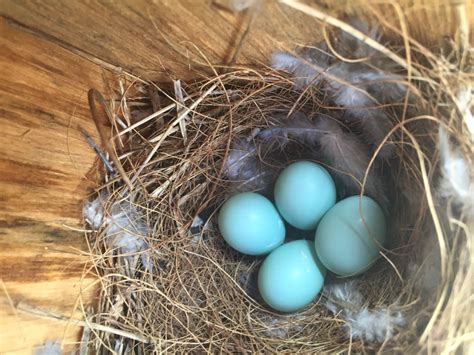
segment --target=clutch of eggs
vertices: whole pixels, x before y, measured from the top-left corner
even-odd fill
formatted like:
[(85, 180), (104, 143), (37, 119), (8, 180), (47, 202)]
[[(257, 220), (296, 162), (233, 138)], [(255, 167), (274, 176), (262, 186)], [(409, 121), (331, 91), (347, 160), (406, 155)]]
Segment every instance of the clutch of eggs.
[[(248, 192), (236, 194), (226, 201), (219, 212), (218, 221), (219, 229), (223, 237), (229, 245), (239, 252), (250, 255), (268, 255), (263, 262), (259, 271), (258, 285), (261, 296), (270, 307), (281, 312), (292, 312), (304, 307), (314, 300), (323, 287), (326, 269), (340, 276), (350, 276), (358, 274), (369, 268), (379, 256), (381, 248), (386, 245), (386, 229), (385, 218), (381, 208), (375, 201), (365, 196), (351, 196), (336, 203), (336, 186), (330, 174), (320, 165), (307, 161), (301, 161), (289, 165), (278, 176), (274, 191), (275, 205), (267, 198), (256, 193)], [(306, 240), (297, 240), (283, 244), (286, 234), (284, 220), (290, 225), (303, 231), (315, 230), (314, 243)]]

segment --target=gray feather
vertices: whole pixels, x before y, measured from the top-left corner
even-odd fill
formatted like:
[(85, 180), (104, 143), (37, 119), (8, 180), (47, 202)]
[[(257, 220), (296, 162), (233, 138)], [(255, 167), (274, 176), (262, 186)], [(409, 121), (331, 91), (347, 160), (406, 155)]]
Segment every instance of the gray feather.
[(230, 183), (229, 190), (232, 192), (242, 192), (246, 191), (263, 192), (268, 192), (276, 176), (277, 171), (275, 167), (264, 163), (260, 154), (261, 147), (255, 141), (241, 140), (237, 140), (230, 150), (224, 163), (224, 175)]
[(274, 120), (274, 126), (269, 127), (261, 131), (258, 137), (266, 142), (266, 145), (281, 150), (285, 149), (288, 144), (293, 141), (307, 145), (309, 147), (315, 148), (319, 139), (321, 138), (322, 134), (321, 129), (315, 125), (315, 123), (307, 118), (304, 114), (296, 113), (289, 118), (277, 119)]
[[(315, 123), (315, 127), (324, 132), (319, 139), (319, 143), (322, 160), (329, 166), (338, 186), (344, 188), (344, 195), (353, 195), (361, 193), (363, 180), (370, 161), (370, 156), (367, 147), (353, 134), (344, 131), (335, 120), (321, 118)], [(387, 202), (384, 191), (384, 187), (380, 177), (377, 174), (373, 166), (367, 176), (366, 182), (364, 186), (364, 194), (373, 198), (382, 205), (386, 206)]]
[[(377, 51), (345, 31), (340, 31), (336, 45), (336, 51), (344, 57), (353, 58), (361, 58), (372, 57), (378, 53)], [(370, 38), (376, 41), (380, 41), (381, 37), (381, 34), (377, 26), (373, 26), (366, 21), (364, 21), (358, 18), (352, 18), (347, 21), (350, 25), (366, 35)]]
[(276, 52), (272, 56), (272, 67), (275, 69), (284, 71), (292, 74), (294, 85), (297, 90), (301, 90), (312, 84), (317, 85), (325, 78), (322, 74), (326, 68), (317, 63), (313, 63), (310, 57), (298, 57), (288, 53)]
[[(391, 121), (384, 110), (380, 106), (387, 103), (392, 104), (402, 99), (406, 93), (406, 88), (402, 83), (404, 78), (389, 71), (392, 65), (388, 59), (382, 57), (370, 47), (352, 36), (343, 32), (340, 35), (336, 44), (336, 51), (343, 55), (352, 58), (367, 58), (367, 62), (343, 62), (327, 53), (326, 43), (322, 42), (316, 48), (303, 50), (299, 56), (278, 52), (272, 56), (272, 66), (276, 69), (283, 70), (292, 74), (294, 83), (296, 89), (303, 89), (309, 85), (319, 85), (326, 91), (337, 106), (345, 108), (347, 113), (347, 118), (359, 124), (368, 139), (376, 149), (382, 142), (393, 126)], [(380, 35), (376, 29), (361, 21), (353, 20), (353, 26), (365, 33), (374, 40), (380, 40)], [(393, 155), (393, 147), (390, 143), (380, 149), (380, 156), (387, 159)]]

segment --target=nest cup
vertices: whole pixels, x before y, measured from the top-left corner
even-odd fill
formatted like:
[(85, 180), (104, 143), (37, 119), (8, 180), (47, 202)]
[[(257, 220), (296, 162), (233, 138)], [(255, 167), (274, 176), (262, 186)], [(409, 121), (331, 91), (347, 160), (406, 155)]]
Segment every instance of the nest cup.
[[(116, 172), (103, 171), (103, 183), (85, 207), (85, 214), (94, 231), (87, 233), (93, 267), (100, 279), (100, 301), (94, 312), (85, 315), (91, 323), (106, 326), (92, 331), (88, 343), (96, 351), (114, 350), (123, 353), (146, 353), (154, 351), (265, 352), (368, 352), (382, 350), (409, 353), (417, 351), (451, 351), (468, 348), (473, 325), (472, 315), (473, 269), (471, 264), (473, 212), (450, 187), (453, 183), (448, 165), (450, 157), (463, 160), (470, 180), (473, 131), (469, 131), (468, 113), (459, 96), (465, 90), (471, 90), (466, 43), (452, 42), (444, 56), (430, 51), (398, 29), (384, 24), (377, 18), (389, 51), (403, 60), (395, 65), (409, 93), (405, 98), (384, 107), (393, 128), (380, 145), (373, 147), (366, 175), (360, 179), (361, 192), (371, 169), (378, 169), (383, 178), (391, 244), (382, 251), (382, 257), (367, 273), (349, 280), (330, 277), (318, 299), (302, 310), (291, 314), (280, 314), (268, 308), (260, 298), (256, 286), (256, 275), (262, 259), (245, 256), (234, 251), (224, 242), (217, 229), (216, 212), (231, 192), (253, 189), (228, 178), (226, 163), (237, 142), (259, 142), (259, 132), (275, 125), (275, 118), (292, 119), (302, 112), (312, 123), (324, 117), (341, 121), (341, 109), (320, 85), (310, 85), (303, 90), (296, 88), (291, 75), (266, 67), (202, 68), (202, 73), (221, 72), (191, 83), (151, 83), (124, 76), (117, 78), (114, 92), (109, 93), (104, 102), (111, 124), (111, 155), (116, 154)], [(272, 144), (258, 151), (259, 163), (279, 171), (289, 162), (300, 159), (310, 159), (326, 165), (330, 172), (335, 168), (314, 156), (309, 156), (304, 143), (291, 140), (284, 150)], [(361, 310), (390, 317), (392, 324), (372, 337), (351, 331), (350, 317)], [(385, 160), (378, 156), (385, 145), (390, 147), (393, 156)], [(343, 129), (361, 136), (361, 132), (349, 125)], [(347, 305), (334, 291), (346, 292)], [(328, 31), (327, 40), (337, 40), (337, 34)], [(337, 31), (351, 31), (343, 25)], [(407, 48), (412, 50), (407, 61)]]

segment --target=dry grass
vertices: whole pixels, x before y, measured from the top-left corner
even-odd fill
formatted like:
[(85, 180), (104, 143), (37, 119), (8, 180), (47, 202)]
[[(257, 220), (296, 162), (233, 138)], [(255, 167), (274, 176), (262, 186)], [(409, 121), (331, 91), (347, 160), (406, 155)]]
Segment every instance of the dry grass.
[[(468, 157), (473, 155), (472, 137), (455, 102), (459, 88), (473, 81), (467, 73), (465, 35), (461, 35), (462, 47), (454, 46), (449, 58), (432, 53), (401, 31), (385, 26), (384, 30), (401, 46), (386, 47), (367, 42), (391, 57), (406, 70), (406, 84), (418, 96), (416, 111), (406, 109), (409, 103), (393, 109), (394, 133), (398, 133), (397, 158), (388, 165), (387, 184), (392, 189), (391, 226), (392, 246), (373, 270), (363, 276), (364, 292), (370, 305), (384, 305), (403, 310), (409, 322), (392, 340), (383, 344), (368, 344), (346, 338), (341, 329), (341, 320), (322, 307), (320, 300), (294, 315), (275, 314), (263, 304), (255, 289), (255, 274), (261, 260), (244, 256), (232, 251), (219, 236), (213, 215), (194, 235), (189, 231), (195, 216), (212, 206), (214, 211), (225, 199), (227, 182), (222, 178), (224, 160), (235, 137), (248, 137), (256, 129), (267, 126), (272, 117), (294, 111), (331, 113), (331, 101), (315, 87), (302, 93), (295, 91), (289, 78), (268, 68), (228, 68), (225, 72), (194, 83), (177, 85), (163, 89), (155, 83), (142, 84), (122, 77), (108, 98), (106, 114), (111, 118), (112, 145), (107, 151), (119, 161), (123, 171), (118, 175), (104, 174), (104, 184), (97, 191), (107, 192), (109, 206), (117, 200), (123, 200), (135, 207), (140, 217), (151, 229), (147, 241), (155, 269), (150, 273), (141, 266), (138, 255), (126, 259), (106, 247), (104, 231), (88, 233), (92, 270), (100, 279), (99, 305), (93, 314), (86, 314), (87, 321), (105, 328), (92, 327), (89, 346), (96, 350), (131, 351), (138, 354), (154, 351), (187, 352), (323, 352), (391, 350), (407, 353), (423, 350), (430, 352), (449, 352), (472, 343), (474, 327), (471, 313), (473, 288), (472, 244), (474, 221), (461, 215), (436, 196), (438, 154), (435, 149), (439, 124), (446, 126)], [(344, 30), (359, 35), (347, 24), (300, 6), (302, 10)], [(420, 286), (428, 273), (432, 275), (439, 286), (429, 292)], [(149, 93), (150, 86), (160, 94), (161, 108), (153, 111)], [(188, 96), (175, 98), (176, 86), (185, 90)]]

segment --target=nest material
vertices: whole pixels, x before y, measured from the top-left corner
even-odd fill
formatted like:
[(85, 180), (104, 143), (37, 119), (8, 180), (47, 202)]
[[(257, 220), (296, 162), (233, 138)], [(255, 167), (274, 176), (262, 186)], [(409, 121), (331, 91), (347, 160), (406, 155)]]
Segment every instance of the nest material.
[[(214, 216), (216, 209), (226, 199), (229, 183), (224, 177), (225, 162), (235, 141), (255, 136), (255, 132), (271, 125), (273, 117), (288, 116), (288, 112), (303, 112), (317, 117), (318, 112), (328, 113), (333, 102), (318, 87), (312, 86), (301, 93), (287, 75), (267, 68), (233, 70), (183, 87), (185, 94), (181, 98), (181, 85), (175, 83), (173, 90), (162, 89), (156, 84), (122, 80), (126, 91), (118, 91), (119, 99), (109, 101), (114, 149), (131, 186), (125, 184), (120, 174), (106, 174), (103, 186), (98, 189), (104, 216), (94, 221), (98, 230), (87, 234), (94, 269), (100, 279), (100, 302), (94, 313), (85, 315), (91, 323), (105, 325), (108, 330), (92, 328), (90, 346), (96, 351), (113, 350), (118, 352), (145, 353), (153, 351), (187, 352), (191, 351), (228, 352), (325, 352), (386, 350), (403, 351), (456, 349), (465, 342), (464, 333), (472, 330), (473, 320), (469, 313), (472, 291), (472, 220), (436, 194), (438, 154), (434, 148), (438, 139), (438, 126), (442, 124), (455, 138), (464, 157), (472, 154), (472, 142), (455, 99), (456, 88), (465, 84), (466, 78), (455, 65), (430, 53), (418, 56), (412, 65), (423, 80), (406, 84), (417, 88), (420, 112), (413, 117), (405, 117), (407, 110), (394, 109), (390, 117), (399, 134), (394, 142), (396, 155), (388, 164), (385, 183), (391, 192), (390, 227), (393, 244), (371, 271), (358, 278), (359, 290), (365, 307), (404, 313), (405, 321), (396, 323), (392, 339), (381, 343), (348, 338), (341, 315), (333, 304), (329, 307), (330, 289), (304, 310), (294, 314), (278, 314), (266, 307), (259, 297), (255, 281), (261, 259), (244, 256), (232, 250), (219, 235)], [(141, 246), (133, 252), (125, 245), (117, 245), (107, 231), (126, 229), (128, 240)], [(132, 217), (126, 224), (113, 216), (118, 206)], [(159, 106), (150, 100), (150, 90), (161, 97)]]

